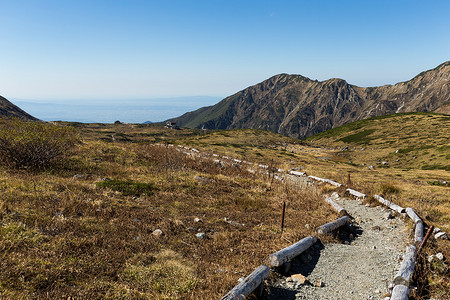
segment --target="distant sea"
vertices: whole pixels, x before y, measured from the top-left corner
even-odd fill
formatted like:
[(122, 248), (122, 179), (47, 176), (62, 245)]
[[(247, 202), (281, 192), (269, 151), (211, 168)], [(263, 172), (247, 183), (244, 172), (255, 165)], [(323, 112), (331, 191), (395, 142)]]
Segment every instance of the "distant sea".
[(192, 111), (204, 106), (214, 105), (222, 99), (221, 97), (199, 96), (187, 97), (164, 98), (121, 100), (50, 100), (34, 100), (10, 99), (10, 101), (28, 113), (44, 121), (68, 121), (88, 123), (112, 123), (118, 120), (122, 122), (131, 123), (142, 123), (147, 121), (158, 122), (179, 116), (187, 112)]

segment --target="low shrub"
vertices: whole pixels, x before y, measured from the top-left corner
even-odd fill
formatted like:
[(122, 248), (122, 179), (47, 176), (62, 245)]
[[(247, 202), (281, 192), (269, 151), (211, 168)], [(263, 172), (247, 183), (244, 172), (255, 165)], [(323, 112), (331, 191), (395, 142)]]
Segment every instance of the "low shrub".
[(0, 119), (0, 164), (12, 168), (18, 169), (39, 170), (54, 166), (56, 164), (60, 163), (62, 159), (70, 153), (79, 140), (78, 135), (72, 127), (64, 127), (42, 122), (29, 122), (16, 119)]
[(400, 191), (400, 189), (396, 186), (392, 184), (388, 183), (383, 183), (380, 188), (383, 195), (398, 194)]

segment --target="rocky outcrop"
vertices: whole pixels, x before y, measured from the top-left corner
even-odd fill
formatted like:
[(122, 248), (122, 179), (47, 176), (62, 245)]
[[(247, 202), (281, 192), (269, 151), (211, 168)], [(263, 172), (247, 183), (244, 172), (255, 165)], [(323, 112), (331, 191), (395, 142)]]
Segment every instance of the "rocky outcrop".
[(229, 129), (246, 128), (263, 129), (299, 138), (306, 137), (347, 123), (366, 118), (394, 113), (407, 112), (432, 111), (444, 113), (448, 112), (450, 105), (450, 62), (446, 62), (432, 70), (421, 73), (409, 81), (391, 85), (364, 88), (348, 84), (344, 79), (332, 79), (321, 82), (298, 75), (280, 74), (272, 77), (256, 85), (247, 88), (223, 100), (214, 106), (204, 107), (171, 120), (184, 127), (212, 129)]

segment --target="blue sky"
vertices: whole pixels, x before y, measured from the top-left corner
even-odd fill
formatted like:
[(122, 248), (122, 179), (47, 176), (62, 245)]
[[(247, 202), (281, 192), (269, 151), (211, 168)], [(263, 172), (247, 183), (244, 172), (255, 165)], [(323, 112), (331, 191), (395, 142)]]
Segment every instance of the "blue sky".
[(443, 0), (423, 1), (311, 1), (223, 1), (81, 0), (72, 1), (54, 0), (0, 0), (1, 23), (0, 30), (0, 94), (6, 98), (63, 101), (70, 99), (136, 99), (206, 95), (222, 98), (279, 73), (301, 74), (313, 79), (324, 80), (334, 77), (346, 79), (350, 83), (362, 86), (390, 84), (409, 79), (424, 70), (430, 69), (450, 59), (450, 1)]

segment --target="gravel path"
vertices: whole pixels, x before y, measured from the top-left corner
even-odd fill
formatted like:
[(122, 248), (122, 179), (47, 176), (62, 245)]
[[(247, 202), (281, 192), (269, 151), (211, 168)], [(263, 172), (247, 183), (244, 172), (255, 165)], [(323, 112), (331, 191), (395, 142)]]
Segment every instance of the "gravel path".
[[(354, 219), (352, 225), (340, 230), (339, 236), (344, 240), (341, 244), (328, 244), (324, 246), (319, 243), (310, 248), (308, 252), (293, 261), (290, 270), (286, 273), (276, 274), (269, 286), (269, 290), (264, 299), (381, 299), (388, 293), (388, 287), (400, 265), (400, 260), (406, 248), (405, 231), (405, 224), (397, 217), (393, 218), (387, 210), (381, 207), (367, 207), (358, 200), (335, 197), (336, 202), (343, 206)], [(294, 281), (289, 277), (294, 274), (303, 274), (308, 281), (304, 284)]]

